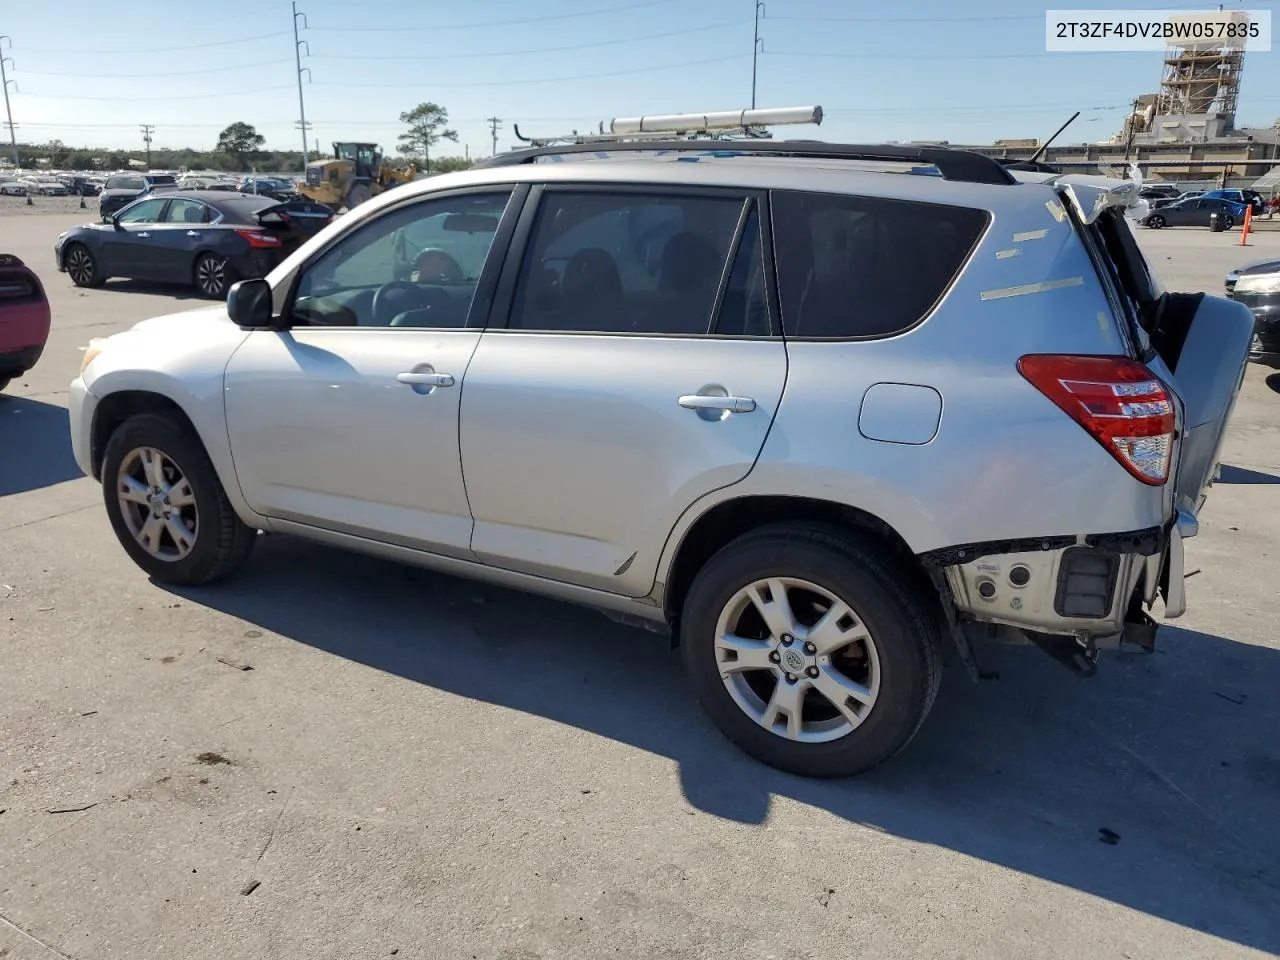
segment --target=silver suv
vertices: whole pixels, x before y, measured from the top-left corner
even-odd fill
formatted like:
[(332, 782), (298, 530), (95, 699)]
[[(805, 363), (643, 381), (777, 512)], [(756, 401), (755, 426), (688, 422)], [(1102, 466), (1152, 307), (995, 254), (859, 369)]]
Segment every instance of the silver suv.
[(1163, 293), (1124, 219), (1136, 183), (1016, 171), (976, 154), (940, 149), (764, 141), (720, 145), (674, 140), (533, 148), (395, 190), (340, 218), (263, 279), (238, 283), (225, 306), (150, 320), (90, 347), (70, 393), (73, 442), (79, 465), (102, 482), (107, 515), (126, 552), (157, 581), (208, 584), (242, 565), (261, 531), (290, 534), (598, 607), (625, 621), (671, 629), (701, 703), (729, 738), (761, 761), (800, 774), (827, 776), (861, 772), (902, 749), (928, 714), (939, 685), (942, 643), (953, 641), (974, 677), (977, 639), (1028, 639), (1080, 672), (1093, 671), (1098, 649), (1126, 640), (1151, 649), (1156, 626), (1145, 612), (1161, 594), (1167, 617), (1183, 613), (1183, 539), (1192, 536), (1247, 358), (1253, 319), (1229, 299)]

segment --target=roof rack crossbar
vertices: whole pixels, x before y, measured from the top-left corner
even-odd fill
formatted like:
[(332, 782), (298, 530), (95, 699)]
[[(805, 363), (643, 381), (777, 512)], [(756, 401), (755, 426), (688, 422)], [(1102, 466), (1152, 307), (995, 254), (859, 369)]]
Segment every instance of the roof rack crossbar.
[(548, 156), (628, 152), (684, 152), (738, 154), (816, 159), (913, 162), (934, 166), (945, 180), (1013, 186), (1018, 182), (1000, 162), (977, 152), (930, 146), (886, 145), (865, 145), (803, 141), (685, 139), (657, 140), (577, 143), (542, 146), (517, 150), (480, 161), (476, 167), (499, 167), (529, 164)]

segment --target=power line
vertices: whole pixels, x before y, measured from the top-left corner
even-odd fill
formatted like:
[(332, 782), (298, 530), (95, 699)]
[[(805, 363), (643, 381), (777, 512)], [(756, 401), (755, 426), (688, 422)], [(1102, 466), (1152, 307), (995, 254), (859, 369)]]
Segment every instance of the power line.
[(184, 101), (218, 99), (224, 98), (229, 99), (261, 93), (292, 89), (290, 84), (245, 90), (225, 91), (217, 93), (180, 96), (156, 97), (91, 97), (56, 94), (30, 93), (24, 91), (22, 95), (26, 97), (41, 99), (104, 102), (145, 102)]
[(435, 24), (428, 26), (399, 25), (392, 27), (366, 27), (350, 26), (313, 28), (330, 32), (388, 32), (401, 33), (415, 31), (429, 31), (433, 33), (449, 30), (484, 28), (568, 20), (604, 15), (635, 9), (645, 8), (677, 2), (679, 0), (645, 0), (601, 9), (518, 19), (496, 20), (459, 24)]
[(35, 76), (86, 79), (154, 79), (181, 76), (189, 76), (238, 71), (262, 67), (279, 65), (289, 62), (286, 57), (274, 60), (199, 70), (187, 69), (171, 72), (136, 74), (67, 72), (23, 71), (28, 75)]
[[(565, 82), (658, 72), (674, 69), (746, 59), (750, 54), (734, 54), (726, 56), (667, 64), (635, 69), (555, 77), (531, 78), (522, 78), (518, 80), (458, 82), (454, 83), (432, 83), (431, 88), (462, 88), (508, 86), (525, 86), (531, 84)], [(403, 83), (367, 84), (334, 83), (316, 84), (323, 86), (334, 86), (346, 88), (393, 89), (403, 88)]]
[(737, 26), (741, 22), (734, 20), (710, 24), (703, 26), (643, 35), (578, 44), (515, 50), (489, 51), (474, 53), (417, 55), (409, 56), (357, 55), (337, 54), (318, 56), (318, 60), (368, 60), (391, 61), (430, 61), (517, 56), (557, 52), (565, 52), (669, 38)]
[(140, 129), (146, 152), (146, 165), (149, 171), (151, 164), (151, 154), (152, 134), (154, 130), (154, 125), (146, 124), (141, 124)]
[(275, 32), (239, 38), (188, 45), (170, 45), (153, 48), (140, 48), (136, 47), (112, 49), (90, 48), (73, 48), (59, 47), (55, 48), (23, 47), (23, 52), (70, 54), (86, 54), (131, 55), (153, 53), (162, 53), (202, 49), (247, 43), (260, 40), (288, 36), (288, 31)]

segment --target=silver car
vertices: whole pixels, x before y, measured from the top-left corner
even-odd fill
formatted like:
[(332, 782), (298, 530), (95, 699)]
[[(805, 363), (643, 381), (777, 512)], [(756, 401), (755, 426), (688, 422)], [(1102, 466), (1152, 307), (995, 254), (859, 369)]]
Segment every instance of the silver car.
[(1248, 354), (1253, 318), (1230, 299), (1164, 293), (1138, 249), (1123, 213), (1137, 197), (1133, 182), (1010, 171), (986, 157), (939, 148), (766, 142), (667, 142), (533, 148), (389, 192), (329, 225), (264, 279), (240, 282), (224, 306), (150, 320), (91, 346), (69, 393), (74, 451), (83, 471), (102, 481), (106, 513), (127, 554), (156, 580), (206, 585), (242, 566), (261, 531), (288, 534), (598, 607), (621, 619), (672, 633), (700, 701), (728, 737), (762, 762), (809, 776), (859, 773), (900, 751), (924, 721), (940, 685), (942, 644), (954, 643), (975, 678), (984, 638), (1030, 640), (1076, 671), (1093, 672), (1100, 649), (1128, 641), (1151, 650), (1156, 627), (1145, 611), (1161, 596), (1166, 618), (1183, 613), (1183, 539), (1193, 536)]

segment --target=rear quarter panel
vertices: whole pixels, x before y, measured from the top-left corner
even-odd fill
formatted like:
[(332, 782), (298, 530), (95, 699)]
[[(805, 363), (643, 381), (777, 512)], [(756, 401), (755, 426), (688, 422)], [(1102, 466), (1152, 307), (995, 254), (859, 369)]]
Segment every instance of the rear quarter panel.
[[(789, 376), (776, 420), (755, 469), (744, 482), (715, 496), (800, 495), (849, 504), (878, 516), (898, 531), (914, 552), (997, 539), (1136, 530), (1162, 522), (1162, 489), (1135, 481), (1097, 442), (1019, 374), (1016, 361), (1027, 353), (1125, 355), (1126, 345), (1090, 259), (1050, 187), (1022, 183), (988, 206), (992, 221), (958, 280), (922, 324), (900, 335), (871, 341), (788, 341)], [(942, 411), (936, 434), (926, 443), (870, 440), (859, 431), (859, 412), (867, 389), (885, 383), (929, 386), (942, 395)], [(702, 503), (684, 519), (686, 525), (712, 503)]]

